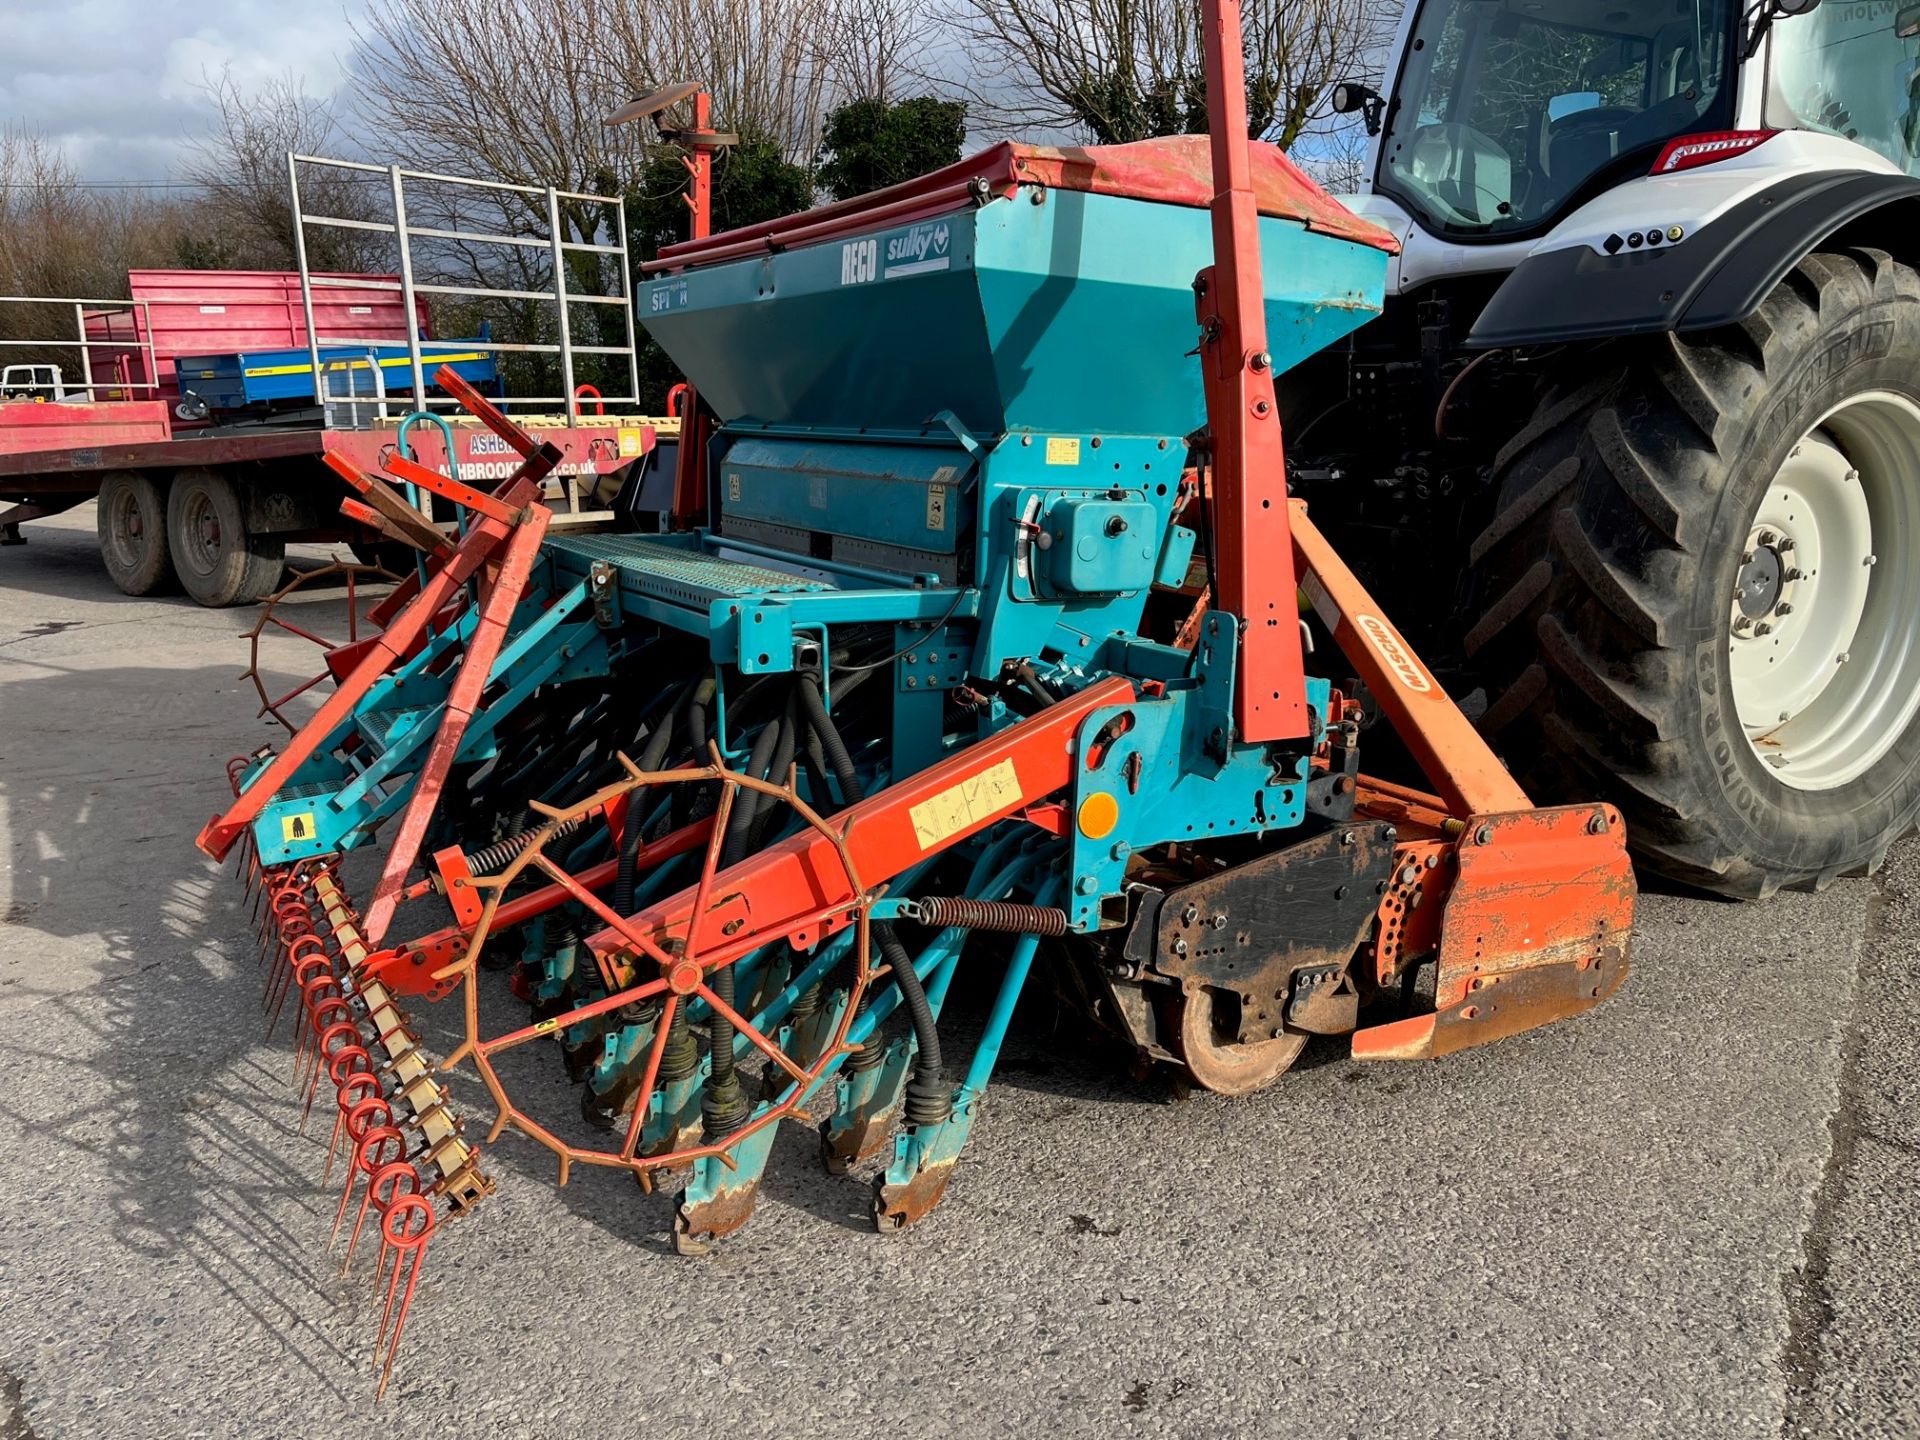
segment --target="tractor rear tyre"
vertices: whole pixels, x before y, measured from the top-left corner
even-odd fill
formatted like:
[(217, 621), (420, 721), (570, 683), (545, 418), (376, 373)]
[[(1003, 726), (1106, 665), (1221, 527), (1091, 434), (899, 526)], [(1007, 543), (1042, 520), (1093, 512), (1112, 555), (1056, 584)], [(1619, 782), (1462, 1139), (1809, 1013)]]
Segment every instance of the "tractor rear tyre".
[(167, 541), (178, 577), (189, 594), (202, 605), (220, 607), (256, 602), (274, 589), (284, 568), (284, 541), (274, 537), (254, 537), (248, 532), (244, 499), (229, 478), (212, 470), (188, 469), (174, 474), (167, 505)]
[(1540, 800), (1608, 799), (1622, 810), (1634, 852), (1645, 868), (1708, 890), (1747, 898), (1873, 871), (1920, 814), (1920, 275), (1879, 250), (1852, 249), (1806, 257), (1744, 323), (1711, 332), (1618, 341), (1574, 355), (1527, 427), (1497, 457), (1498, 510), (1471, 550), (1476, 603), (1465, 646), (1491, 697), (1480, 725), (1526, 787)]
[(145, 472), (125, 470), (108, 472), (102, 479), (95, 509), (99, 548), (106, 568), (116, 587), (129, 596), (144, 596), (170, 588), (175, 580), (166, 534), (167, 500), (166, 488)]

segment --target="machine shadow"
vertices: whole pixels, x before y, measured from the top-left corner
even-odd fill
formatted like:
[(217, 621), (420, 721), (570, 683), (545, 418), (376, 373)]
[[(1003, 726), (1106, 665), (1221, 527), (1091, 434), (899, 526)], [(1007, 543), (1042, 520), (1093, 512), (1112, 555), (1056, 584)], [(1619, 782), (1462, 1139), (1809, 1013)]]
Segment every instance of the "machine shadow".
[[(197, 823), (226, 797), (220, 757), (247, 744), (245, 711), (211, 722), (208, 696), (234, 690), (238, 666), (93, 668), (23, 658), (0, 690), (9, 713), (36, 718), (33, 736), (19, 734), (0, 779), (12, 899), (0, 921), (19, 936), (99, 942), (100, 958), (93, 976), (11, 975), (0, 989), (0, 1058), (63, 1076), (65, 1103), (28, 1105), (0, 1095), (0, 1115), (43, 1155), (68, 1158), (98, 1181), (112, 1244), (152, 1266), (186, 1265), (211, 1302), (230, 1305), (318, 1384), (345, 1399), (358, 1395), (356, 1366), (371, 1347), (371, 1316), (363, 1347), (357, 1333), (367, 1298), (362, 1280), (343, 1281), (326, 1249), (333, 1190), (318, 1185), (329, 1119), (317, 1111), (303, 1135), (286, 1015), (268, 1046), (261, 996), (267, 973), (234, 866), (215, 867), (192, 845)], [(344, 1339), (315, 1322), (354, 1299), (354, 1334)], [(19, 1176), (22, 1204), (42, 1182)], [(46, 1204), (62, 1204), (50, 1184)]]

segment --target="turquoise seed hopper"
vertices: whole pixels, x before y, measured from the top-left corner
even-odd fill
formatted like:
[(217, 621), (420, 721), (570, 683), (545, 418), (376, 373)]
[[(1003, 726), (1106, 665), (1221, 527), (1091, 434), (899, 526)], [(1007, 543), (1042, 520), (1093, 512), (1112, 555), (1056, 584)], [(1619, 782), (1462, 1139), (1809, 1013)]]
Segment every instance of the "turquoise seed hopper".
[[(640, 319), (727, 425), (861, 435), (930, 433), (944, 414), (981, 441), (1016, 432), (1184, 436), (1203, 419), (1192, 279), (1212, 258), (1204, 137), (1073, 152), (1007, 145), (905, 188), (796, 218), (790, 229), (667, 252), (661, 263), (679, 267), (655, 279), (639, 296)], [(1380, 309), (1391, 240), (1326, 200), (1275, 151), (1257, 152), (1268, 320), (1274, 366), (1280, 371), (1347, 335)]]
[[(1005, 144), (911, 185), (665, 252), (637, 299), (642, 320), (722, 422), (710, 461), (709, 549), (724, 542), (815, 562), (832, 586), (976, 587), (951, 613), (981, 621), (969, 668), (978, 677), (1047, 648), (1090, 651), (1101, 637), (1136, 632), (1151, 585), (1184, 580), (1196, 536), (1174, 522), (1190, 434), (1204, 423), (1194, 279), (1213, 257), (1206, 139), (1183, 137), (1128, 146), (1071, 151)], [(1379, 311), (1392, 239), (1339, 207), (1269, 146), (1255, 151), (1272, 365), (1280, 371), (1342, 338)], [(773, 648), (740, 650), (745, 668), (780, 670), (794, 612), (774, 617)], [(840, 618), (900, 619), (897, 606)]]

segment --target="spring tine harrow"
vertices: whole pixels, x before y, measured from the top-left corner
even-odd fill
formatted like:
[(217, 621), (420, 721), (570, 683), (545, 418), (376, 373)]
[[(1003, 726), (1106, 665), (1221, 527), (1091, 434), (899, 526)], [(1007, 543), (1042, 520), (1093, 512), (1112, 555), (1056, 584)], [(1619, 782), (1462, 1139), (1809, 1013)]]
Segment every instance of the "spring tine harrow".
[[(344, 1145), (348, 1162), (328, 1242), (336, 1246), (345, 1232), (342, 1273), (347, 1274), (370, 1218), (380, 1236), (381, 1262), (394, 1272), (374, 1353), (383, 1388), (390, 1375), (437, 1204), (462, 1214), (492, 1190), (444, 1087), (386, 986), (365, 970), (371, 950), (331, 862), (299, 862), (262, 872), (262, 891), (271, 897), (265, 915), (274, 964), (267, 972), (266, 999), (275, 1021), (289, 993), (298, 995), (293, 1077), (302, 1095), (301, 1130), (324, 1093), (332, 1114), (320, 1179), (327, 1184)], [(396, 1279), (403, 1266), (408, 1271), (404, 1291)]]
[(343, 1277), (348, 1274), (366, 1216), (376, 1197), (375, 1177), (391, 1167), (403, 1165), (407, 1139), (397, 1127), (389, 1123), (369, 1126), (358, 1140), (353, 1165), (349, 1168), (340, 1208), (336, 1215), (334, 1240), (338, 1237), (340, 1223), (363, 1177), (365, 1186), (343, 1258), (340, 1272)]
[(381, 1083), (379, 1077), (370, 1070), (347, 1075), (339, 1082), (336, 1094), (336, 1117), (330, 1137), (321, 1179), (323, 1185), (330, 1179), (340, 1140), (346, 1133), (346, 1125), (348, 1114), (363, 1102), (381, 1097)]
[[(382, 1250), (376, 1269), (376, 1283), (389, 1254), (392, 1258), (382, 1317), (376, 1340), (375, 1357), (381, 1371), (375, 1399), (383, 1398), (390, 1379), (406, 1320), (424, 1262), (427, 1247), (437, 1223), (431, 1206), (418, 1194), (403, 1194), (381, 1211), (380, 1226)], [(406, 1270), (405, 1285), (401, 1289), (401, 1271), (404, 1263)], [(395, 1302), (397, 1292), (400, 1300), (396, 1311)]]

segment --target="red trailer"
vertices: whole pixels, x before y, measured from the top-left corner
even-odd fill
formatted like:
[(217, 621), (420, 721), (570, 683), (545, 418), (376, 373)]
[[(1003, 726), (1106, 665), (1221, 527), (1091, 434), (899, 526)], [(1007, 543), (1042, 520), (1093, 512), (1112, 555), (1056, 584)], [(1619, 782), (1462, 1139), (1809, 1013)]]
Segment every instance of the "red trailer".
[[(62, 356), (58, 370), (40, 363), (11, 399), (0, 392), (0, 544), (20, 544), (20, 523), (59, 513), (98, 496), (98, 535), (107, 571), (124, 592), (142, 596), (177, 581), (196, 601), (213, 606), (250, 602), (277, 586), (288, 542), (345, 540), (364, 553), (379, 537), (342, 517), (339, 503), (351, 494), (324, 461), (337, 451), (370, 471), (402, 441), (403, 413), (444, 403), (419, 383), (424, 398), (387, 399), (380, 370), (393, 361), (339, 365), (329, 352), (360, 341), (407, 345), (421, 376), (421, 340), (431, 340), (425, 293), (489, 293), (415, 282), (403, 210), (386, 230), (399, 238), (403, 265), (397, 275), (342, 275), (308, 272), (291, 272), (138, 271), (129, 275), (131, 300), (95, 302), (0, 296), (0, 303), (54, 307), (73, 318), (63, 337), (41, 342), (7, 340), (43, 362), (49, 350)], [(460, 340), (463, 350), (552, 352), (566, 381), (564, 396), (505, 403), (520, 424), (559, 446), (566, 458), (545, 483), (558, 523), (606, 521), (625, 472), (679, 426), (671, 419), (605, 413), (609, 405), (636, 404), (635, 393), (582, 403), (572, 384), (574, 354), (623, 355), (635, 381), (623, 222), (617, 199), (570, 196), (611, 206), (618, 244), (564, 246), (610, 254), (621, 281), (616, 295), (581, 294), (556, 278), (559, 345)], [(240, 416), (209, 415), (182, 392), (173, 361), (180, 356), (293, 350), (312, 354), (316, 404), (300, 411)], [(511, 467), (493, 433), (454, 415), (408, 426), (405, 441), (415, 458), (444, 472), (450, 435), (459, 478), (472, 484), (504, 477)], [(620, 305), (628, 311), (627, 347), (572, 346), (565, 311), (576, 304)], [(341, 223), (300, 213), (296, 186), (296, 221), (303, 225)], [(521, 414), (528, 404), (553, 405), (554, 415)], [(546, 248), (552, 242), (515, 237), (503, 242)]]
[[(103, 352), (107, 361), (104, 383), (153, 389), (152, 398), (174, 403), (181, 399), (175, 357), (306, 348), (309, 342), (299, 272), (260, 271), (129, 270), (129, 303), (88, 308), (82, 318), (97, 377)], [(316, 329), (332, 338), (406, 343), (408, 331), (399, 275), (344, 275), (315, 273), (311, 277)], [(426, 297), (415, 297), (416, 319), (422, 339), (434, 339)], [(389, 290), (327, 288), (335, 281), (372, 281), (394, 287)]]

